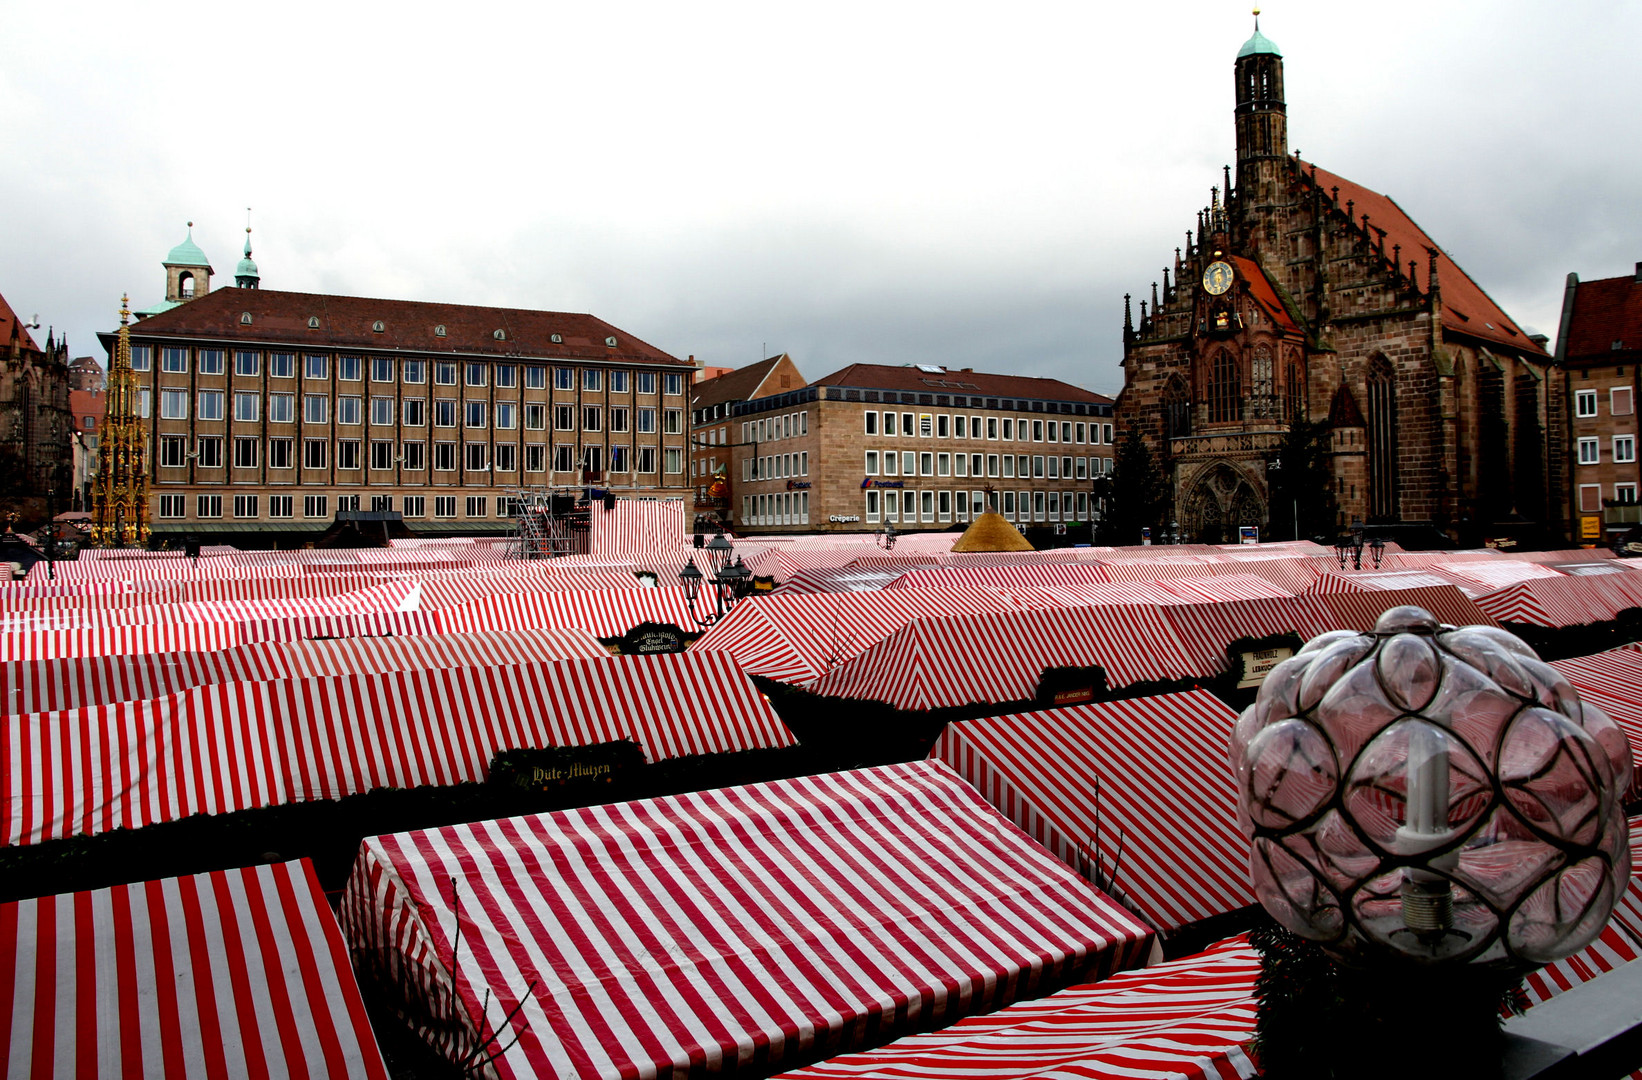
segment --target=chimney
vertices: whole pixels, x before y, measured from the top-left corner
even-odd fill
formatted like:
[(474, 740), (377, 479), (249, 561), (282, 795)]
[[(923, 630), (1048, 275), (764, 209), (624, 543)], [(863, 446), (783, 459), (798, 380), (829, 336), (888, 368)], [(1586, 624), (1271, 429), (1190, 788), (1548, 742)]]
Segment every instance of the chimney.
[(1635, 264), (1635, 281), (1640, 284), (1642, 284), (1642, 261), (1640, 261)]

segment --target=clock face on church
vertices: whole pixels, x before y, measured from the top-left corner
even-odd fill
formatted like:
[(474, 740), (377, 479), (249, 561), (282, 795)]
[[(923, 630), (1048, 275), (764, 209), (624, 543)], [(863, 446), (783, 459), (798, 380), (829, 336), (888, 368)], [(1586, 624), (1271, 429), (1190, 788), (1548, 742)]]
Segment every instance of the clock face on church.
[(1202, 280), (1204, 289), (1210, 294), (1217, 296), (1223, 294), (1230, 288), (1234, 275), (1232, 267), (1224, 261), (1215, 261), (1205, 269)]

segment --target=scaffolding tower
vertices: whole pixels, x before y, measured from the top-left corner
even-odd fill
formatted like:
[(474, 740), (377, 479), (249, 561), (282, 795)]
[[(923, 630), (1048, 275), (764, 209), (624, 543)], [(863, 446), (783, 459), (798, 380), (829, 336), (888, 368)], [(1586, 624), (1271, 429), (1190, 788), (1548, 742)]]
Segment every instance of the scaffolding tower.
[(583, 487), (565, 487), (514, 488), (509, 495), (513, 503), (518, 557), (528, 559), (555, 558), (587, 551), (590, 525), (590, 511)]

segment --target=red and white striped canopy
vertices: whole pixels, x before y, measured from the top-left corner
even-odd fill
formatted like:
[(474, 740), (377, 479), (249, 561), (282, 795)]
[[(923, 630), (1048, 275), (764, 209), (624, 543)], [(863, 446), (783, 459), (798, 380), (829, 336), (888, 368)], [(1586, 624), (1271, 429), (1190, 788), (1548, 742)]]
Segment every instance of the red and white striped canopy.
[(1633, 769), (1627, 801), (1642, 797), (1642, 653), (1632, 648), (1621, 648), (1597, 654), (1554, 662), (1551, 666), (1560, 671), (1572, 684), (1582, 698), (1600, 708), (1625, 732), (1631, 744)]
[(339, 928), (307, 860), (130, 884), (0, 905), (0, 1057), (12, 1078), (166, 1076), (234, 1080), (250, 1077), (382, 1078), (388, 1075), (370, 1027)]
[(886, 702), (902, 709), (930, 709), (976, 703), (999, 703), (1033, 698), (1045, 667), (1101, 665), (1113, 687), (1144, 680), (1185, 678), (1203, 674), (1159, 609), (1142, 607), (1086, 607), (1004, 611), (968, 616), (917, 619), (811, 683), (814, 693)]
[(366, 839), (344, 896), (341, 921), (357, 962), (399, 993), (422, 1035), (453, 1061), (505, 1048), (493, 1066), (500, 1077), (634, 1077), (768, 1067), (797, 1056), (867, 1046), (894, 1032), (1000, 1006), (1070, 979), (1096, 977), (1140, 963), (1151, 946), (1151, 932), (1020, 833), (939, 762), (920, 762)]
[(649, 760), (792, 745), (792, 735), (727, 653), (689, 653), (567, 660), (495, 667), (471, 667), (204, 685), (165, 698), (0, 718), (0, 843), (17, 844), (296, 801), (331, 799), (374, 789), (484, 780), (493, 755), (502, 749), (596, 744), (631, 739)]
[(1248, 870), (1248, 843), (1236, 824), (1236, 788), (1227, 765), (1227, 743), (1237, 715), (1210, 693), (1199, 691), (987, 718), (947, 725), (930, 755), (951, 765), (1003, 813), (1074, 869), (1094, 875), (1156, 927), (1168, 930), (1256, 903)]
[(1642, 593), (1632, 582), (1633, 575), (1575, 576), (1555, 574), (1551, 577), (1522, 581), (1479, 596), (1476, 604), (1500, 622), (1515, 622), (1547, 627), (1565, 627), (1613, 620), (1619, 611), (1638, 606)]
[(1254, 986), (1261, 967), (1258, 956), (1243, 936), (1220, 942), (1203, 953), (1024, 1002), (932, 1032), (907, 1037), (875, 1050), (842, 1056), (781, 1075), (777, 1080), (952, 1080), (959, 1077), (1002, 1080), (1243, 1080), (1258, 1074), (1244, 1047), (1254, 1035), (1257, 1007)]

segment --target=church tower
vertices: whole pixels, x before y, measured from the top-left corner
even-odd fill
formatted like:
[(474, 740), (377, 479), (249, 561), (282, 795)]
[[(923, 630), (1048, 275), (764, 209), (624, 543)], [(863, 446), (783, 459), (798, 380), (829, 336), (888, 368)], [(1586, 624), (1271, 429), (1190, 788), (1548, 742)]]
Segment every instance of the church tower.
[(242, 258), (237, 265), (235, 273), (236, 286), (240, 288), (258, 289), (260, 281), (260, 277), (256, 263), (252, 260), (251, 233), (251, 228), (248, 224), (246, 228), (246, 238)]
[(204, 253), (192, 240), (190, 220), (187, 238), (170, 251), (163, 263), (167, 275), (166, 302), (173, 305), (202, 296), (210, 291), (210, 282), (213, 271)]
[(1245, 211), (1255, 205), (1269, 205), (1276, 197), (1287, 154), (1286, 106), (1284, 101), (1282, 56), (1277, 46), (1259, 31), (1257, 8), (1255, 31), (1239, 51), (1234, 67), (1235, 75), (1236, 179), (1238, 196)]

